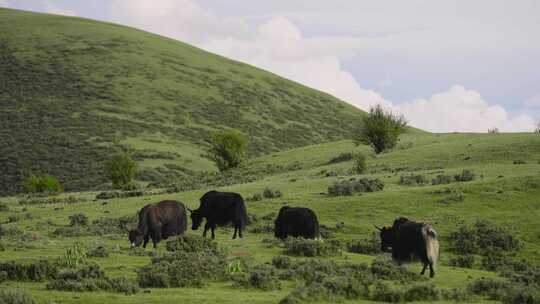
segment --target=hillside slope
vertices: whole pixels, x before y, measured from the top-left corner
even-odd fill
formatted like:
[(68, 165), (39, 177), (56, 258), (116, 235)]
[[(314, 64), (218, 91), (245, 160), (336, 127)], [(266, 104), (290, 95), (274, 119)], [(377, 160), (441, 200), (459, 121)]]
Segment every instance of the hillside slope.
[(148, 180), (191, 170), (215, 170), (213, 164), (203, 156), (211, 130), (234, 127), (250, 136), (249, 154), (253, 155), (350, 137), (352, 129), (363, 112), (333, 97), (245, 64), (226, 59), (177, 41), (123, 26), (77, 18), (0, 9), (0, 139), (0, 195), (18, 191), (23, 177), (31, 173), (46, 173), (58, 176), (68, 191), (94, 188), (104, 183), (101, 164), (113, 150), (122, 146), (133, 149), (144, 171), (142, 178)]

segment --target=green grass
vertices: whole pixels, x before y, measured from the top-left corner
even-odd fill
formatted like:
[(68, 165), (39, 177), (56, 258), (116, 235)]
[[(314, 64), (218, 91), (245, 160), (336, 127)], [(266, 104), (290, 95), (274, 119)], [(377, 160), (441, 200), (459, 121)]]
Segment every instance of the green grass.
[[(104, 184), (103, 161), (116, 149), (123, 146), (136, 150), (144, 149), (171, 150), (179, 155), (178, 159), (163, 161), (189, 169), (215, 171), (215, 166), (204, 157), (211, 131), (234, 127), (249, 135), (248, 155), (255, 156), (314, 143), (327, 142), (351, 137), (354, 127), (365, 113), (333, 97), (248, 65), (218, 56), (177, 41), (124, 26), (78, 18), (0, 9), (0, 108), (0, 168), (5, 168), (0, 178), (0, 195), (19, 192), (21, 180), (30, 173), (56, 175), (69, 191), (88, 190)], [(150, 169), (163, 168), (162, 163), (154, 163)], [(84, 178), (77, 172), (85, 172)]]
[[(268, 166), (282, 165), (284, 169), (251, 183), (233, 185), (220, 189), (240, 192), (245, 198), (268, 187), (280, 190), (284, 197), (247, 203), (248, 212), (261, 216), (278, 210), (285, 203), (312, 208), (317, 214), (321, 223), (332, 227), (339, 222), (344, 222), (346, 226), (335, 234), (338, 239), (347, 240), (369, 237), (374, 230), (373, 225), (390, 224), (398, 215), (431, 223), (440, 234), (441, 260), (437, 276), (431, 281), (441, 288), (464, 288), (473, 279), (483, 277), (497, 277), (497, 273), (477, 269), (465, 269), (448, 266), (453, 253), (449, 252), (448, 235), (462, 224), (472, 223), (479, 219), (487, 219), (504, 228), (524, 243), (524, 247), (515, 257), (536, 264), (540, 264), (540, 223), (538, 219), (540, 204), (540, 136), (533, 134), (439, 134), (411, 133), (402, 137), (400, 148), (375, 156), (364, 146), (355, 146), (350, 140), (303, 147), (251, 159), (245, 165), (244, 169), (264, 171)], [(104, 243), (109, 249), (118, 244), (122, 250), (106, 258), (93, 258), (109, 275), (135, 277), (137, 268), (149, 263), (150, 257), (130, 256), (126, 254), (129, 245), (126, 236), (106, 237), (58, 238), (50, 234), (56, 227), (67, 224), (69, 215), (80, 212), (87, 214), (91, 220), (103, 217), (116, 217), (133, 214), (144, 205), (164, 199), (180, 200), (192, 208), (197, 207), (199, 198), (208, 188), (186, 192), (135, 198), (109, 200), (106, 205), (91, 200), (96, 193), (87, 192), (74, 194), (91, 199), (86, 203), (61, 206), (30, 206), (26, 212), (33, 215), (34, 219), (25, 219), (16, 197), (7, 197), (0, 200), (6, 202), (12, 211), (0, 213), (0, 223), (15, 213), (21, 215), (21, 221), (2, 225), (6, 227), (15, 227), (42, 235), (42, 240), (29, 242), (29, 248), (16, 251), (9, 248), (0, 254), (0, 260), (17, 258), (58, 257), (77, 240), (90, 248)], [(138, 301), (165, 303), (178, 300), (189, 303), (213, 302), (234, 303), (241, 301), (257, 303), (276, 303), (294, 287), (295, 283), (286, 281), (280, 291), (266, 292), (233, 288), (230, 282), (214, 282), (206, 289), (151, 289), (150, 293), (127, 296), (102, 292), (77, 294), (44, 290), (44, 283), (24, 283), (8, 282), (3, 285), (27, 287), (40, 303), (53, 299), (59, 303), (66, 302), (94, 303), (108, 301), (119, 303)], [(368, 167), (365, 177), (382, 179), (386, 185), (384, 191), (346, 197), (330, 197), (324, 194), (333, 181), (357, 176), (347, 172), (352, 166), (352, 161), (328, 165), (328, 161), (342, 152), (366, 152)], [(273, 235), (247, 233), (244, 240), (231, 240), (232, 229), (217, 228), (217, 241), (232, 252), (246, 253), (259, 263), (270, 261), (272, 257), (283, 252), (281, 248), (268, 248), (260, 241)], [(453, 182), (447, 185), (402, 186), (398, 184), (400, 174), (424, 174), (429, 181), (438, 174), (457, 174), (464, 169), (472, 169), (478, 178), (470, 182)], [(437, 202), (447, 194), (432, 194), (447, 187), (456, 188), (464, 194), (464, 200), (445, 204)], [(346, 252), (343, 256), (331, 258), (337, 261), (370, 262), (374, 257)], [(419, 263), (406, 266), (416, 272), (420, 271)], [(338, 175), (327, 177), (321, 171), (334, 172)], [(164, 245), (160, 244), (157, 252), (164, 253)], [(517, 159), (527, 162), (524, 164), (512, 164)], [(203, 232), (190, 230), (189, 234)]]

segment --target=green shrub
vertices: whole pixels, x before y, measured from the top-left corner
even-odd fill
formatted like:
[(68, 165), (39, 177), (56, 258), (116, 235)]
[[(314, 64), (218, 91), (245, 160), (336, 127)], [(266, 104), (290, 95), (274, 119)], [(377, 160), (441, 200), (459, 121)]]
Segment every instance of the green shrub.
[(212, 134), (211, 142), (210, 156), (220, 171), (225, 171), (229, 169), (238, 167), (244, 157), (248, 140), (243, 134), (236, 130), (233, 129)]
[(222, 250), (220, 250), (216, 241), (209, 238), (205, 238), (200, 236), (192, 235), (184, 235), (169, 239), (166, 244), (167, 251), (174, 252), (201, 253), (205, 253), (209, 254), (218, 255), (222, 253)]
[(264, 198), (268, 198), (269, 199), (282, 197), (283, 194), (282, 194), (280, 190), (276, 190), (268, 187), (264, 189), (262, 195)]
[(227, 263), (225, 254), (213, 254), (207, 251), (201, 253), (199, 252), (173, 251), (163, 256), (153, 258), (151, 264), (143, 267), (138, 270), (138, 282), (141, 287), (154, 287), (158, 288), (173, 287), (203, 287), (210, 280), (223, 279), (226, 275), (226, 271)]
[(358, 152), (353, 155), (353, 172), (359, 174), (363, 174), (367, 169), (367, 164), (365, 155), (362, 153)]
[(12, 223), (17, 222), (20, 220), (20, 216), (19, 216), (15, 214), (12, 214), (8, 216), (7, 221), (8, 223)]
[(379, 237), (376, 233), (372, 233), (371, 237), (358, 240), (352, 240), (347, 243), (347, 251), (349, 252), (362, 254), (375, 255), (381, 253), (380, 241)]
[(485, 220), (478, 220), (472, 227), (464, 225), (460, 227), (457, 231), (450, 233), (449, 239), (455, 251), (462, 254), (484, 254), (495, 251), (514, 252), (519, 251), (522, 247), (522, 243), (502, 228), (497, 226), (490, 222)]
[(459, 182), (465, 182), (474, 180), (475, 176), (474, 172), (471, 170), (465, 169), (459, 174), (454, 175), (454, 179)]
[(516, 160), (515, 161), (514, 159), (513, 164), (524, 164), (528, 163), (524, 160), (520, 159)]
[(356, 142), (371, 146), (377, 154), (394, 147), (398, 141), (398, 137), (403, 133), (406, 132), (406, 127), (407, 123), (402, 115), (400, 116), (388, 111), (384, 111), (381, 105), (377, 105), (371, 108), (368, 114), (364, 119), (362, 124), (356, 135)]
[(355, 193), (369, 192), (382, 191), (384, 187), (384, 183), (378, 179), (359, 178), (357, 181), (354, 177), (353, 179), (340, 181), (336, 181), (332, 186), (328, 187), (328, 194), (331, 196), (346, 196), (351, 195)]
[(128, 279), (124, 277), (117, 277), (109, 279), (108, 278), (108, 282), (110, 286), (110, 290), (129, 295), (138, 293), (140, 289), (138, 285), (134, 280)]
[(292, 259), (287, 256), (280, 255), (278, 256), (274, 256), (272, 259), (272, 265), (278, 269), (286, 269), (292, 266)]
[(140, 197), (145, 195), (145, 192), (142, 190), (132, 190), (128, 191), (112, 191), (100, 192), (97, 196), (96, 194), (96, 199), (100, 200), (109, 199), (123, 198), (134, 197)]
[(249, 273), (233, 276), (234, 287), (253, 288), (267, 291), (272, 290), (281, 289), (281, 284), (278, 277), (276, 272), (272, 266), (264, 264), (262, 264), (254, 267)]
[(24, 180), (22, 186), (25, 193), (32, 194), (55, 194), (63, 192), (63, 188), (58, 180), (54, 176), (46, 175), (41, 176), (31, 175)]
[(54, 261), (42, 259), (43, 260), (19, 261), (10, 261), (0, 262), (0, 272), (5, 272), (9, 280), (16, 281), (30, 281), (37, 282), (56, 277), (58, 270), (58, 264)]
[(372, 263), (370, 267), (371, 272), (376, 278), (384, 280), (394, 280), (404, 282), (417, 281), (425, 278), (414, 272), (409, 271), (406, 267), (400, 266), (392, 260), (388, 258), (384, 257), (377, 257)]
[(438, 301), (441, 297), (441, 292), (434, 284), (430, 283), (419, 283), (421, 284), (416, 284), (408, 288), (405, 292), (403, 297), (405, 301), (431, 301), (429, 302)]
[(30, 294), (30, 293), (25, 290), (21, 289), (5, 288), (1, 288), (0, 291), (0, 304), (35, 304), (36, 302), (35, 301)]
[(397, 288), (393, 287), (388, 283), (380, 281), (377, 282), (371, 295), (371, 300), (389, 303), (397, 303), (402, 301), (403, 295), (403, 291)]
[(441, 295), (443, 299), (457, 303), (457, 302), (461, 302), (472, 303), (472, 296), (471, 292), (467, 289), (459, 288), (453, 288), (448, 290), (446, 289), (442, 289), (441, 291)]
[(467, 288), (471, 293), (476, 295), (487, 296), (491, 299), (496, 300), (500, 300), (508, 288), (509, 284), (508, 282), (499, 279), (487, 278), (482, 278), (474, 280), (470, 283)]
[(453, 257), (450, 259), (449, 264), (452, 266), (463, 268), (473, 268), (475, 260), (475, 259), (474, 255), (468, 254), (464, 255), (461, 255)]
[(109, 252), (107, 248), (105, 246), (101, 245), (100, 245), (88, 251), (87, 256), (90, 257), (107, 257), (109, 256)]
[(263, 198), (262, 194), (258, 193), (255, 193), (251, 196), (246, 197), (246, 201), (251, 201), (255, 202), (257, 201), (261, 201)]
[(427, 182), (426, 178), (422, 175), (415, 175), (411, 174), (409, 175), (401, 175), (398, 183), (401, 185), (413, 186), (417, 186), (426, 184)]
[(0, 271), (0, 284), (9, 279), (8, 274), (6, 271)]
[(77, 213), (79, 214), (74, 214), (69, 216), (70, 226), (87, 226), (88, 224), (88, 217), (83, 213)]
[(105, 171), (107, 176), (115, 189), (130, 190), (134, 189), (134, 185), (133, 181), (135, 174), (137, 166), (128, 153), (124, 152), (114, 156), (109, 160), (105, 164)]
[(342, 246), (340, 240), (328, 240), (326, 241), (309, 239), (297, 238), (287, 238), (285, 241), (285, 252), (286, 254), (302, 256), (310, 257), (323, 256), (337, 256), (341, 255), (342, 251)]
[(3, 202), (0, 202), (0, 212), (6, 212), (10, 210), (10, 209), (7, 203)]
[(453, 181), (453, 180), (452, 176), (448, 175), (440, 174), (433, 178), (432, 181), (432, 185), (449, 184)]
[(437, 200), (437, 203), (444, 204), (449, 204), (453, 202), (460, 202), (464, 201), (465, 197), (463, 192), (459, 190), (455, 189), (451, 189), (449, 192), (450, 195), (444, 198)]

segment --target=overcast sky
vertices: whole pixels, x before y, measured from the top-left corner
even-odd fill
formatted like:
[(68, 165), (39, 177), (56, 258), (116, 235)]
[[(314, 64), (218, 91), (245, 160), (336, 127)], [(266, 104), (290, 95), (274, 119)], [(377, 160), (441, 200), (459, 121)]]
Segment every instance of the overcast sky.
[(274, 0), (270, 1), (246, 0), (106, 0), (83, 1), (55, 0), (0, 0), (0, 6), (98, 19), (132, 26), (174, 38), (231, 58), (243, 61), (331, 94), (365, 110), (378, 103), (404, 114), (413, 126), (436, 132), (467, 131), (486, 132), (488, 128), (498, 128), (502, 131), (531, 131), (540, 119), (540, 1), (533, 0), (499, 1), (495, 0), (439, 1), (362, 1)]

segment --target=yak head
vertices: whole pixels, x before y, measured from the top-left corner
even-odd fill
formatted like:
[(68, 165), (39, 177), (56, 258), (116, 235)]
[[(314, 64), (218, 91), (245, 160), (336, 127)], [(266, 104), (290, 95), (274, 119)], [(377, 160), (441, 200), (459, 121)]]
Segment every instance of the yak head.
[(389, 250), (393, 247), (394, 239), (394, 231), (393, 227), (385, 226), (382, 228), (375, 226), (376, 229), (379, 230), (380, 234), (381, 244), (381, 251), (386, 252), (391, 251)]
[(188, 208), (188, 212), (189, 210), (191, 214), (192, 227), (192, 230), (197, 230), (201, 224), (203, 217), (199, 209), (193, 210), (192, 210)]
[(129, 241), (131, 245), (131, 247), (136, 247), (140, 246), (143, 241), (144, 235), (139, 229), (130, 229), (128, 235)]

